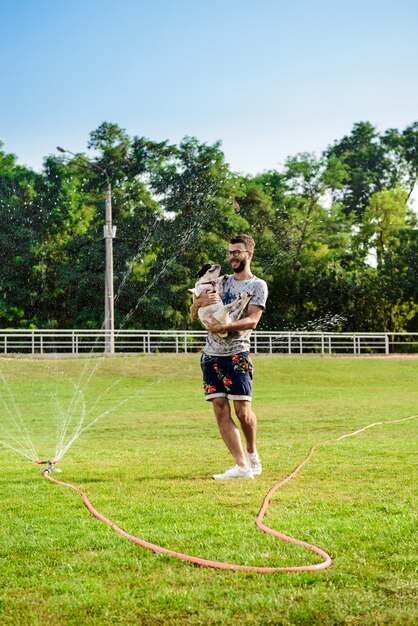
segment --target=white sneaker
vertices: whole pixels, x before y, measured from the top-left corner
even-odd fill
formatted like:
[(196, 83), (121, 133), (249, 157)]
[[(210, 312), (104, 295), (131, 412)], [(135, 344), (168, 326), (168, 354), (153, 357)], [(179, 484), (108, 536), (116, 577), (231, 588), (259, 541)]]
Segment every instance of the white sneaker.
[(248, 465), (251, 470), (252, 470), (254, 476), (255, 475), (261, 475), (262, 471), (262, 467), (260, 459), (257, 452), (251, 453), (247, 451), (245, 451), (247, 460), (248, 460)]
[(217, 474), (213, 475), (213, 479), (254, 479), (253, 471), (249, 468), (245, 469), (240, 468), (237, 464), (227, 470), (222, 474)]

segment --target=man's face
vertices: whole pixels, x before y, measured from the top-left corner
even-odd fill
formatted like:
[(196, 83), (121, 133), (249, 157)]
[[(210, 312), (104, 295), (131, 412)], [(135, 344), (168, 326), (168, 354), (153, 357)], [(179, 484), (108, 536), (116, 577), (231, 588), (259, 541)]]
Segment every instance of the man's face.
[(229, 249), (227, 253), (232, 269), (236, 273), (242, 272), (245, 268), (247, 261), (251, 258), (251, 254), (245, 247), (244, 243), (237, 243), (235, 244), (229, 244)]

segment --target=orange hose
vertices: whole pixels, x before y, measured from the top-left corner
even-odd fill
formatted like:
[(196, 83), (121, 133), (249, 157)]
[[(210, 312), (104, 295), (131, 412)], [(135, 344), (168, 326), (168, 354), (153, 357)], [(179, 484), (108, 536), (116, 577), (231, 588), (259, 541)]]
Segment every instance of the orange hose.
[[(62, 486), (65, 486), (76, 491), (81, 495), (86, 506), (95, 517), (109, 526), (120, 535), (144, 548), (201, 566), (227, 570), (234, 570), (261, 573), (318, 571), (330, 567), (332, 563), (330, 555), (320, 548), (301, 540), (286, 535), (268, 527), (263, 522), (272, 495), (279, 489), (292, 480), (297, 473), (308, 463), (317, 447), (329, 441), (325, 441), (314, 445), (304, 460), (286, 477), (271, 488), (265, 497), (263, 503), (256, 519), (256, 524), (259, 529), (283, 541), (299, 545), (319, 555), (324, 560), (318, 564), (287, 567), (276, 567), (250, 566), (218, 562), (188, 555), (158, 546), (130, 534), (125, 531), (95, 509), (89, 500), (85, 492), (70, 483), (59, 481), (51, 477), (49, 471), (45, 470), (43, 474), (48, 480)], [(384, 424), (384, 422), (377, 422), (358, 430), (339, 437), (333, 441), (339, 441), (347, 437), (356, 435), (372, 427)], [(418, 417), (414, 415), (389, 423), (397, 423)]]
[(262, 521), (265, 516), (269, 502), (273, 494), (293, 478), (311, 458), (316, 445), (310, 451), (308, 455), (295, 469), (291, 474), (271, 488), (265, 497), (264, 501), (256, 520), (257, 525), (259, 529), (283, 541), (298, 544), (324, 558), (323, 562), (317, 564), (288, 567), (272, 567), (239, 565), (209, 560), (184, 554), (155, 545), (128, 533), (114, 523), (95, 509), (89, 500), (85, 492), (72, 484), (56, 480), (46, 470), (43, 474), (47, 479), (59, 485), (68, 487), (80, 493), (86, 506), (95, 517), (109, 526), (120, 535), (144, 548), (201, 566), (227, 570), (235, 570), (262, 573), (315, 571), (328, 568), (332, 563), (331, 557), (323, 550), (313, 545), (278, 532), (266, 526)]

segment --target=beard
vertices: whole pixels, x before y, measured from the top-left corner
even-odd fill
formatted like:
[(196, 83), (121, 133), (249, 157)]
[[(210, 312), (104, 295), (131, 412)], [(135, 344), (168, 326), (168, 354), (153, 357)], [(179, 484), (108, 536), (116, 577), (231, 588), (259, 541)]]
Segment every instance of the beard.
[(242, 272), (245, 268), (246, 264), (246, 261), (245, 260), (241, 260), (237, 266), (232, 266), (232, 269), (234, 273), (238, 273)]

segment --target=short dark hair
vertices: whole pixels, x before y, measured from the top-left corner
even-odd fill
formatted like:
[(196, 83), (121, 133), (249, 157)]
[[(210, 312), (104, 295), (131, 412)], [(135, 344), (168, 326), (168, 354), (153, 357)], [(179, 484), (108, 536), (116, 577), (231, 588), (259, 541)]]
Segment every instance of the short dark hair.
[(254, 239), (250, 236), (245, 234), (241, 234), (231, 238), (229, 242), (230, 244), (234, 244), (241, 243), (245, 245), (246, 249), (247, 249), (252, 252), (254, 251), (255, 245)]

